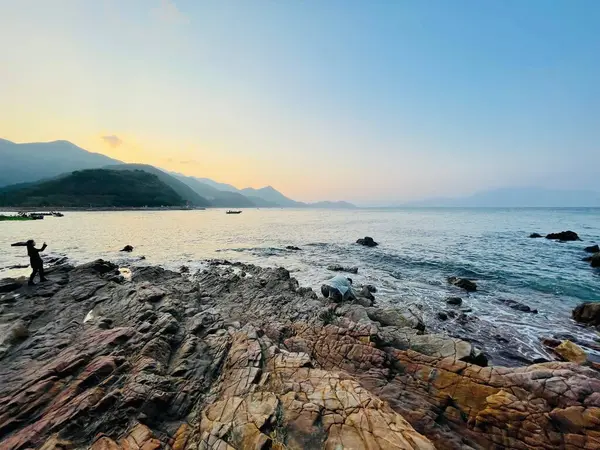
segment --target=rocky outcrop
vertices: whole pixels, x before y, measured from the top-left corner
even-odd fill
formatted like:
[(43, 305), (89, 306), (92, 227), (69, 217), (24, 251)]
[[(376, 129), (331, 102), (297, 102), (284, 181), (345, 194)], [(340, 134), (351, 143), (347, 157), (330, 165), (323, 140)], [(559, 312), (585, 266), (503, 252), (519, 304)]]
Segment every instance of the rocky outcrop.
[(358, 274), (358, 267), (348, 267), (337, 264), (333, 264), (328, 266), (327, 269), (331, 271), (340, 272), (345, 272), (354, 274)]
[(529, 235), (529, 238), (542, 238), (543, 236), (541, 234), (537, 233), (533, 233)]
[(374, 247), (379, 245), (378, 243), (374, 241), (372, 237), (370, 237), (366, 236), (366, 237), (358, 239), (356, 242), (357, 244), (368, 247)]
[(600, 248), (597, 244), (595, 245), (589, 246), (584, 248), (584, 251), (590, 253), (596, 253), (600, 252)]
[(477, 290), (477, 284), (474, 282), (470, 280), (464, 278), (454, 277), (448, 277), (447, 282), (455, 286), (463, 289), (469, 292), (472, 292)]
[(573, 319), (578, 322), (589, 325), (600, 326), (600, 302), (587, 302), (577, 306), (573, 311), (572, 314)]
[(569, 230), (570, 231), (564, 231), (556, 233), (551, 233), (547, 235), (546, 234), (546, 239), (554, 240), (567, 241), (577, 241), (581, 240), (578, 235), (574, 232)]
[(0, 295), (0, 324), (15, 327), (0, 356), (0, 449), (8, 449), (179, 450), (218, 449), (378, 449), (599, 448), (598, 421), (600, 414), (600, 374), (592, 368), (569, 362), (552, 362), (519, 368), (486, 367), (485, 356), (471, 343), (439, 334), (426, 334), (351, 301), (338, 304), (317, 298), (312, 290), (300, 287), (285, 269), (263, 269), (249, 265), (212, 263), (209, 268), (190, 277), (154, 267), (132, 268), (131, 280), (124, 278), (114, 264), (100, 261), (77, 267), (62, 266), (49, 270), (50, 283), (33, 287), (24, 286)]

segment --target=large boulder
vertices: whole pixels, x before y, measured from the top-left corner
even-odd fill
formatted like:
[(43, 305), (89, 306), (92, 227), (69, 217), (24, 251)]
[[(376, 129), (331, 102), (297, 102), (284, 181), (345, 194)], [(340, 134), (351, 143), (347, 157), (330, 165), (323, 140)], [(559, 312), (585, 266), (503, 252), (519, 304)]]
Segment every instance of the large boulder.
[(581, 240), (578, 235), (574, 232), (569, 230), (570, 231), (564, 231), (556, 233), (551, 233), (546, 236), (546, 239), (565, 241), (577, 241)]
[(584, 248), (584, 251), (590, 253), (596, 253), (600, 252), (600, 248), (598, 244), (590, 246)]
[(366, 237), (358, 239), (356, 242), (357, 244), (362, 245), (368, 247), (374, 247), (378, 245), (378, 243), (374, 241), (372, 237), (370, 237), (366, 236)]
[(600, 302), (587, 302), (577, 306), (572, 313), (572, 318), (576, 321), (580, 323), (597, 326), (600, 325)]
[(476, 283), (470, 280), (464, 278), (456, 277), (448, 277), (447, 279), (448, 283), (463, 289), (469, 292), (477, 291), (477, 287)]

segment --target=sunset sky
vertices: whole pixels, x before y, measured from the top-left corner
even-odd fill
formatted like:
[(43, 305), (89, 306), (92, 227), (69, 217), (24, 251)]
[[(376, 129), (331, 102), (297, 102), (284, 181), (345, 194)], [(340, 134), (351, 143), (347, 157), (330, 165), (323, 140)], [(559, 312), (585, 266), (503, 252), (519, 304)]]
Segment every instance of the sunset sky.
[(532, 185), (551, 187), (597, 189), (597, 172), (600, 161), (600, 0), (409, 1), (325, 0), (0, 0), (0, 137), (20, 142), (66, 139), (86, 149), (130, 162), (142, 162), (191, 175), (208, 177), (240, 187), (272, 185), (295, 199), (309, 201), (327, 199), (367, 203), (464, 194), (486, 188)]

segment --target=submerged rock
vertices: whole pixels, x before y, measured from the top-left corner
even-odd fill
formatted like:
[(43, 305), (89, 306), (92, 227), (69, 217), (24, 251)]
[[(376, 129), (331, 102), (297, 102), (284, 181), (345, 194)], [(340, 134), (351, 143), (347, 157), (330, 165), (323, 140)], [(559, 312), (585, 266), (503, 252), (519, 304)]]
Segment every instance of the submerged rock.
[(446, 303), (450, 305), (456, 306), (460, 306), (461, 305), (463, 301), (462, 298), (458, 297), (449, 297), (446, 299)]
[(335, 265), (330, 265), (326, 268), (331, 271), (342, 272), (346, 272), (356, 274), (358, 274), (358, 267), (348, 267), (337, 264), (333, 264)]
[(589, 325), (600, 326), (600, 302), (587, 302), (576, 306), (572, 312), (572, 318), (576, 321), (585, 324)]
[(546, 236), (546, 239), (565, 241), (577, 241), (581, 240), (578, 235), (574, 232), (569, 230), (570, 231), (564, 231), (557, 233), (551, 233)]
[(379, 244), (372, 239), (374, 238), (370, 237), (366, 236), (366, 237), (358, 239), (356, 242), (358, 244), (363, 246), (372, 247), (378, 246)]
[(290, 246), (286, 246), (286, 249), (292, 251), (301, 251), (301, 248), (294, 246), (288, 245)]
[(598, 244), (590, 246), (584, 248), (584, 251), (590, 253), (596, 253), (600, 252), (600, 248)]
[(447, 279), (448, 283), (463, 289), (469, 292), (477, 291), (477, 287), (476, 283), (470, 280), (464, 278), (454, 277), (448, 277)]
[(542, 238), (543, 236), (541, 234), (537, 233), (533, 233), (529, 235), (529, 238)]
[(527, 305), (524, 304), (514, 300), (508, 299), (500, 299), (499, 301), (509, 307), (509, 308), (517, 310), (523, 312), (537, 314), (538, 310), (537, 309), (533, 309)]

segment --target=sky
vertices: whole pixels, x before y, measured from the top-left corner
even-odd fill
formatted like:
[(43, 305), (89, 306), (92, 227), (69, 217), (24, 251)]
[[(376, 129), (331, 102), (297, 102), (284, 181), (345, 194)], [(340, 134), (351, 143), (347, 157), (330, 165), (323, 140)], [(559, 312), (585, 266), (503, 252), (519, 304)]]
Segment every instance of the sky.
[(485, 189), (510, 186), (597, 189), (597, 172), (600, 161), (600, 2), (596, 0), (451, 0), (414, 1), (356, 0), (0, 0), (0, 137), (19, 142), (68, 140), (84, 148), (128, 162), (142, 162), (190, 175), (208, 177), (240, 187), (273, 186), (293, 198), (304, 201), (347, 200), (362, 204), (391, 203), (428, 197), (463, 195)]

